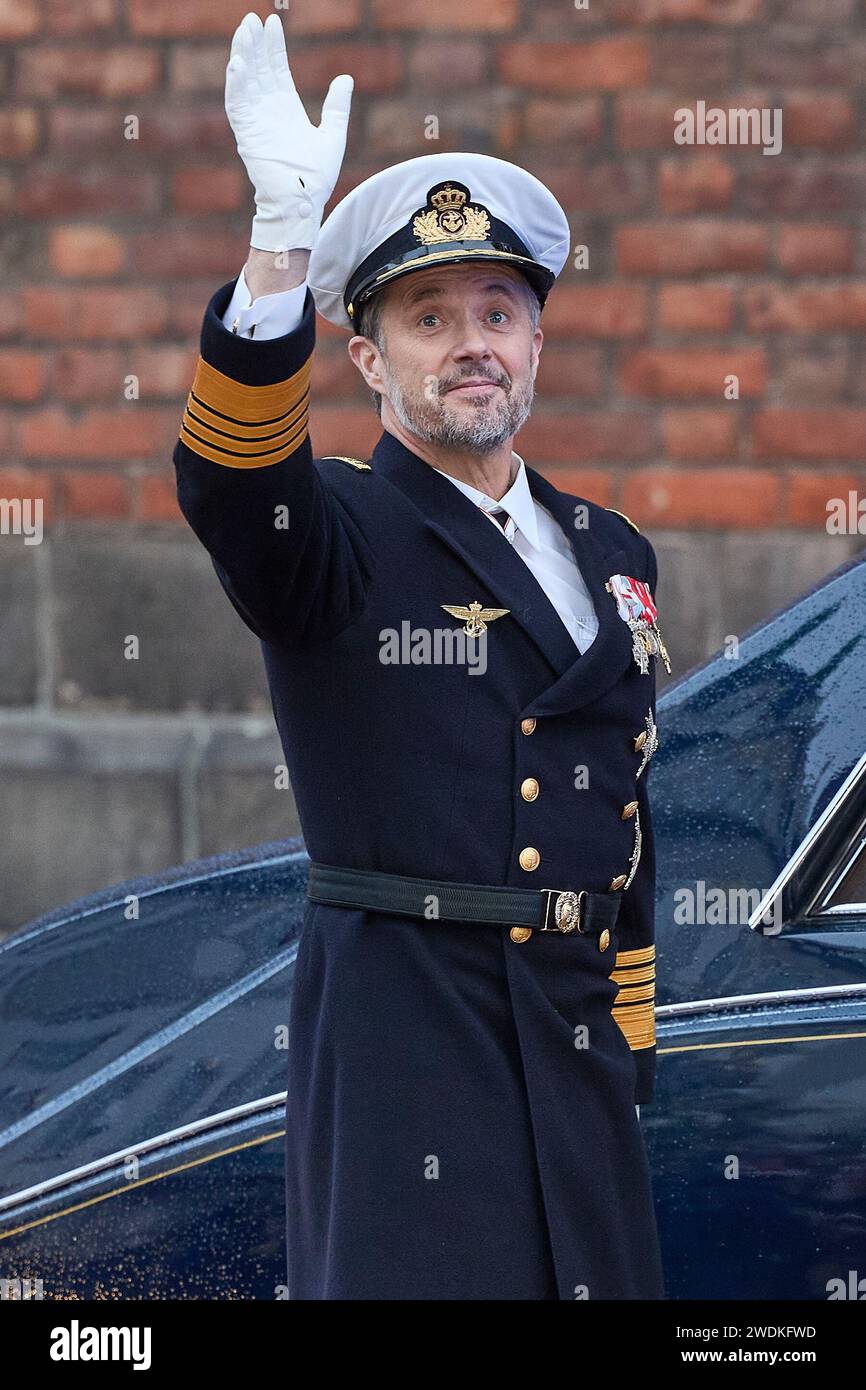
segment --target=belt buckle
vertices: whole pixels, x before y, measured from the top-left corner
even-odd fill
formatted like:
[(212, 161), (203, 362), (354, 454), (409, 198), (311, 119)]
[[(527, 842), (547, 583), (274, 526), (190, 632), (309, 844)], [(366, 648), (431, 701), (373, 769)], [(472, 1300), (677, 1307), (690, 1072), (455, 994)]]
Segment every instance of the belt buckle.
[[(541, 891), (547, 894), (547, 903), (545, 909), (544, 924), (539, 930), (546, 931), (557, 931), (563, 933), (570, 933), (576, 930), (582, 933), (583, 930), (580, 925), (581, 901), (587, 890), (581, 890), (576, 893), (572, 890), (545, 889)], [(553, 913), (554, 925), (549, 925), (552, 907)]]

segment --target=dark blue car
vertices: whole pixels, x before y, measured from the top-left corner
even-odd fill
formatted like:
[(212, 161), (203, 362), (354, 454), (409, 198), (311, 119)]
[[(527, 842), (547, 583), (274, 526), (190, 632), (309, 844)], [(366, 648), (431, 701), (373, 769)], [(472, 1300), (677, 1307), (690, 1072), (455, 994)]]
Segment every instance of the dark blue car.
[[(652, 794), (658, 850), (658, 1074), (655, 1101), (643, 1109), (670, 1298), (817, 1300), (866, 1296), (866, 631), (865, 551), (795, 603), (744, 634), (738, 647), (685, 674), (659, 697)], [(308, 865), (302, 843), (292, 840), (193, 864), (88, 897), (30, 923), (0, 947), (0, 1276), (37, 1282), (45, 1299), (270, 1299), (285, 1297), (283, 1153), (285, 1049), (275, 1018), (286, 1019)]]

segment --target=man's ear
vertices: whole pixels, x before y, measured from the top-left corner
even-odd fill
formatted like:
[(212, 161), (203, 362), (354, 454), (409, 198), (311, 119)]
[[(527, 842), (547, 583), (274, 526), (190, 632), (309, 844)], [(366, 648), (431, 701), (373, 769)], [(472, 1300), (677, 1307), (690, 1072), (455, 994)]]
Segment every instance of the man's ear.
[(381, 369), (381, 355), (375, 343), (366, 337), (355, 335), (349, 341), (347, 348), (349, 356), (363, 377), (366, 384), (373, 390), (382, 393), (385, 385)]
[(532, 359), (533, 363), (532, 374), (533, 382), (537, 372), (544, 335), (540, 327), (534, 331), (532, 342)]

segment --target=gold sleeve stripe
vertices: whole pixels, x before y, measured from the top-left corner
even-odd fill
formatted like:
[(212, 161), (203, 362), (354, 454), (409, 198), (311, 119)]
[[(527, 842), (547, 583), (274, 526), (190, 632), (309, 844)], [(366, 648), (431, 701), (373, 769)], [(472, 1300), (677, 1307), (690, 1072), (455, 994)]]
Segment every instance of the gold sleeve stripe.
[(611, 973), (611, 979), (632, 984), (636, 982), (651, 981), (655, 979), (655, 972), (654, 965), (628, 968), (619, 970), (615, 968)]
[(612, 1012), (632, 1051), (654, 1046), (656, 1042), (654, 1006), (652, 1001), (644, 1004), (625, 1007), (621, 1009), (614, 1008)]
[(309, 390), (312, 356), (293, 376), (267, 386), (247, 386), (230, 378), (199, 357), (181, 426), (180, 438), (193, 452), (224, 466), (239, 468), (257, 468), (280, 462), (298, 449), (308, 435)]
[(635, 965), (655, 960), (655, 944), (646, 947), (629, 950), (618, 951), (616, 955), (616, 967)]
[(611, 1013), (633, 1051), (654, 1046), (656, 1041), (655, 1028), (655, 945), (642, 948), (617, 952), (611, 978), (619, 984), (619, 990)]

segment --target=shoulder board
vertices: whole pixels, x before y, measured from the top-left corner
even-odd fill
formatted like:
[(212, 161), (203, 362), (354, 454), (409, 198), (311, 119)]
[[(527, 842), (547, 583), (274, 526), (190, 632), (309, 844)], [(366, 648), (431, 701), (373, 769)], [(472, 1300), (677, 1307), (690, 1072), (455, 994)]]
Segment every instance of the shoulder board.
[(639, 527), (625, 514), (614, 508), (608, 508), (605, 509), (613, 512), (623, 518), (636, 533), (640, 534)]
[(371, 464), (353, 457), (332, 455), (333, 456), (322, 456), (325, 458), (331, 458), (340, 460), (354, 467), (359, 470), (371, 470)]

